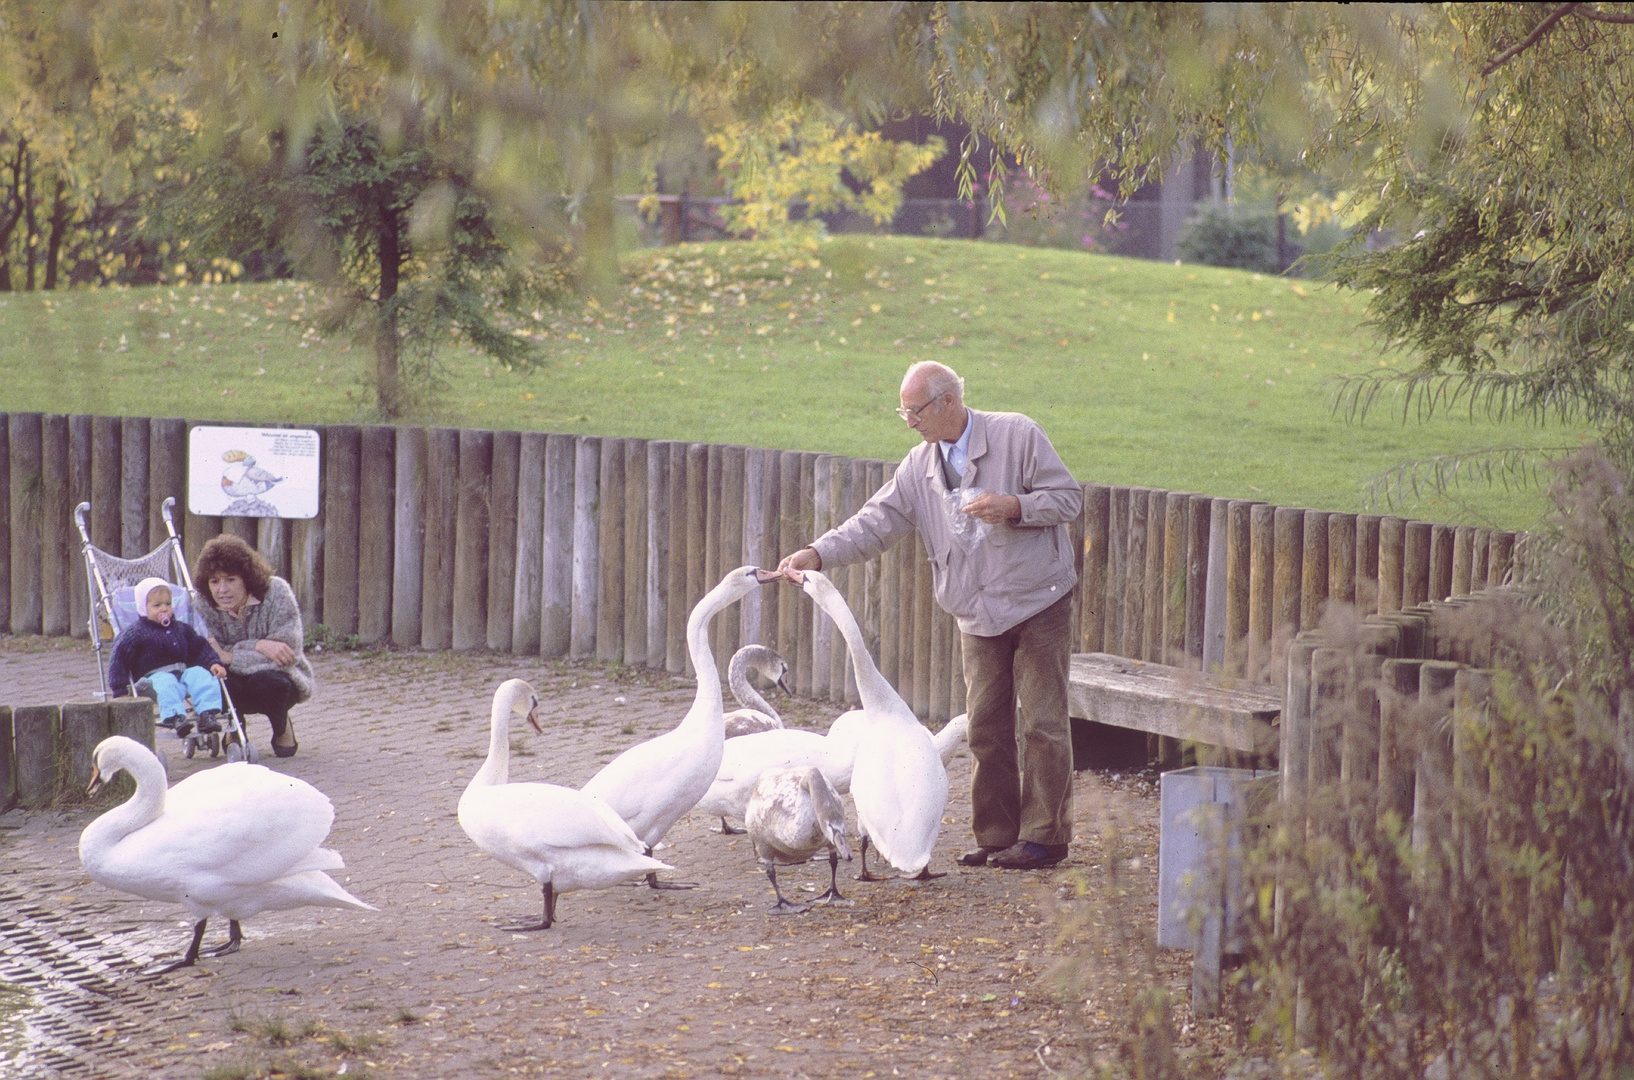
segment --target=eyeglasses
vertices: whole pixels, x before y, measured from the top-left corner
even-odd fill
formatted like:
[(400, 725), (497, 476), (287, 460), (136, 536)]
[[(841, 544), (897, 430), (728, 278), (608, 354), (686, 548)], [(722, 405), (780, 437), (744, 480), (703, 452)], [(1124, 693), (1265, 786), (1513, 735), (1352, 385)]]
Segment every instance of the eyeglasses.
[(911, 410), (899, 407), (894, 410), (906, 423), (912, 423), (919, 418), (922, 411), (940, 399), (938, 398), (932, 398), (931, 400), (924, 403), (920, 406)]

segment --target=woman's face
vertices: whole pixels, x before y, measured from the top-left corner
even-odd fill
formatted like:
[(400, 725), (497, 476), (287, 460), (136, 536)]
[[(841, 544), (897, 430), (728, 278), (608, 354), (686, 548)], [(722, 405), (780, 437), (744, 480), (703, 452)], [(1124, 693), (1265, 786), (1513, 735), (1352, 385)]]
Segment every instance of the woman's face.
[(242, 576), (221, 572), (211, 576), (208, 582), (211, 595), (217, 607), (235, 614), (241, 611), (248, 596), (248, 591)]

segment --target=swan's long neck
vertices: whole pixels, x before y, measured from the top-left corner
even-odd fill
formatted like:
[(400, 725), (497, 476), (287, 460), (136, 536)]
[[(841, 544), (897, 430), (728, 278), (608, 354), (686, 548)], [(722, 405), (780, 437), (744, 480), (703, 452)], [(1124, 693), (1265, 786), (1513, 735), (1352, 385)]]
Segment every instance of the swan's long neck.
[(747, 677), (747, 670), (756, 653), (747, 648), (735, 653), (729, 665), (728, 680), (734, 696), (742, 706), (760, 711), (769, 716), (780, 719), (779, 714), (754, 687)]
[(81, 861), (91, 859), (115, 846), (123, 838), (159, 818), (165, 810), (167, 784), (163, 766), (151, 755), (133, 756), (118, 763), (136, 782), (136, 792), (131, 798), (98, 817), (82, 833), (80, 847)]
[(688, 649), (697, 676), (698, 686), (694, 704), (680, 726), (714, 724), (719, 728), (724, 711), (724, 702), (718, 669), (708, 638), (708, 628), (712, 617), (734, 599), (723, 582), (699, 601), (689, 616), (687, 629)]
[(815, 580), (811, 594), (813, 598), (833, 620), (845, 639), (854, 667), (859, 696), (865, 710), (874, 716), (896, 708), (902, 698), (880, 672), (867, 648), (862, 632), (849, 607), (833, 585), (825, 579)]
[(512, 702), (508, 699), (500, 700), (497, 696), (492, 706), (490, 733), (490, 744), (487, 758), (468, 786), (495, 786), (508, 784), (509, 736), (509, 721), (512, 710)]

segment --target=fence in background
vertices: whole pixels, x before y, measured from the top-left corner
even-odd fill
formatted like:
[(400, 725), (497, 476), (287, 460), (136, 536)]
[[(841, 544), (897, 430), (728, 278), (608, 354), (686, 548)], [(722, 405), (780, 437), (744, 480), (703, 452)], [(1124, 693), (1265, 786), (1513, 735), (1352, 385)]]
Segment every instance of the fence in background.
[[(853, 512), (892, 475), (895, 464), (828, 454), (681, 442), (474, 429), (333, 425), (321, 429), (323, 477), (320, 515), (305, 521), (184, 516), (180, 529), (190, 564), (209, 537), (231, 531), (258, 547), (294, 586), (307, 621), (370, 644), (593, 659), (690, 673), (684, 626), (692, 605), (730, 569), (745, 562), (768, 566)], [(1144, 488), (1087, 484), (1084, 513), (1072, 529), (1083, 581), (1075, 599), (1076, 649), (1179, 664), (1216, 664), (1248, 678), (1280, 682), (1287, 642), (1316, 623), (1328, 599), (1386, 613), (1506, 581), (1515, 554), (1516, 534), (1375, 516), (1332, 513)], [(0, 425), (0, 592), (0, 631), (84, 636), (88, 612), (83, 563), (73, 539), (72, 506), (89, 501), (93, 543), (128, 558), (151, 551), (165, 535), (158, 509), (168, 495), (185, 507), (187, 420), (15, 413)], [(870, 562), (831, 573), (856, 614), (881, 669), (921, 716), (939, 721), (963, 709), (956, 626), (932, 601), (931, 563), (916, 538)], [(711, 640), (720, 667), (740, 644), (765, 642), (790, 659), (797, 694), (844, 702), (858, 701), (843, 641), (802, 592), (783, 585), (764, 589), (716, 617)]]

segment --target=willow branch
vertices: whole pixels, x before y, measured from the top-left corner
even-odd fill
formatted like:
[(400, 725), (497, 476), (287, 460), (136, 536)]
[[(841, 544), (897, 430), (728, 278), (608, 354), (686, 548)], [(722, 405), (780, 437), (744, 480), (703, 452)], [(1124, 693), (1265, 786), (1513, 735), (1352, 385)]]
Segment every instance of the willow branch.
[(1527, 37), (1491, 60), (1481, 73), (1483, 77), (1490, 75), (1506, 63), (1536, 44), (1564, 17), (1582, 7), (1582, 3), (1567, 3), (1561, 5), (1545, 17)]

